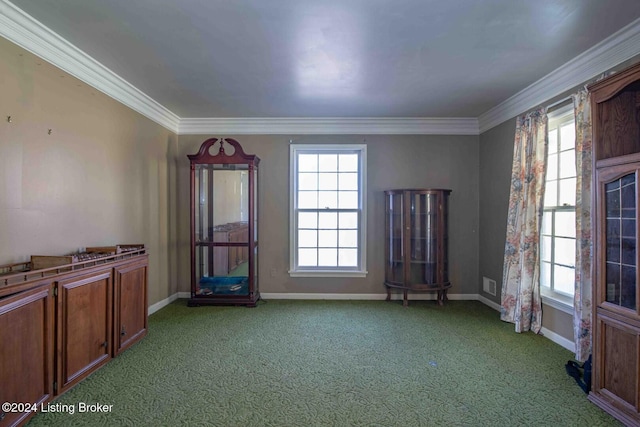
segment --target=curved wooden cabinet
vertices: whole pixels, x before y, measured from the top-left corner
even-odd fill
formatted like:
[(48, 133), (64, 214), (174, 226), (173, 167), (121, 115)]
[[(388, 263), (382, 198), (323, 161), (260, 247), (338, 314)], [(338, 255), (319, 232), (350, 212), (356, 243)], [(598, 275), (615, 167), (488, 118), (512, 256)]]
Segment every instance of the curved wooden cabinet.
[(404, 189), (385, 191), (386, 202), (385, 245), (385, 285), (387, 289), (387, 302), (391, 299), (391, 289), (400, 289), (403, 293), (403, 305), (408, 306), (408, 291), (436, 291), (438, 304), (442, 305), (447, 299), (447, 291), (451, 286), (448, 275), (448, 196), (452, 190), (436, 189)]

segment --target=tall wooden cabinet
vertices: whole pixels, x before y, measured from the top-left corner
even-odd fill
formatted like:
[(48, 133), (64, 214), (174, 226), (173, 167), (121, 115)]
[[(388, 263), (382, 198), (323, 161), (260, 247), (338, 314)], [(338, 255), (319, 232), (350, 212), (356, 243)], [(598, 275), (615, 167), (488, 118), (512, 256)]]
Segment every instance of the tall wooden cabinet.
[(258, 167), (260, 160), (257, 156), (245, 154), (239, 143), (231, 138), (220, 139), (212, 138), (203, 142), (197, 154), (187, 155), (190, 161), (191, 229), (191, 297), (188, 302), (189, 306), (220, 304), (255, 307), (259, 299), (258, 276)]
[(637, 249), (640, 223), (638, 210), (640, 169), (640, 63), (590, 86), (592, 97), (593, 150), (594, 168), (592, 218), (594, 231), (593, 288), (593, 366), (592, 389), (589, 399), (627, 425), (640, 425), (640, 293), (638, 289), (640, 282), (640, 253)]
[(408, 306), (408, 291), (427, 291), (436, 292), (438, 304), (442, 305), (447, 299), (447, 291), (451, 286), (448, 274), (448, 198), (451, 190), (437, 189), (403, 189), (385, 191), (386, 218), (385, 225), (385, 285), (387, 289), (387, 302), (391, 299), (392, 288), (403, 291), (403, 305)]

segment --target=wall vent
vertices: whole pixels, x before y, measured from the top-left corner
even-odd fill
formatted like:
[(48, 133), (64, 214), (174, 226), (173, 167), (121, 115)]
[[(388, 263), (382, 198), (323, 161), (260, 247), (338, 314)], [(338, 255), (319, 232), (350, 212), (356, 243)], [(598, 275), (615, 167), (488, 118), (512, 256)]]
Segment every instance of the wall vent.
[(497, 289), (496, 281), (492, 279), (485, 277), (483, 277), (483, 291), (491, 295), (496, 296), (496, 287)]

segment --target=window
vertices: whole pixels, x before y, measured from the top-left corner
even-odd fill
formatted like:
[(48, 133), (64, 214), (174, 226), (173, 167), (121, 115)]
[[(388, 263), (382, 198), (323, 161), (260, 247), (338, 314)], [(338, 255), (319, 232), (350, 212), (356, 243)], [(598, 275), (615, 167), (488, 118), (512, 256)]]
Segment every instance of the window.
[(366, 273), (366, 196), (366, 145), (312, 145), (292, 144), (290, 148), (290, 272), (291, 276), (347, 276), (364, 277)]
[(572, 298), (574, 294), (576, 245), (575, 209), (576, 187), (575, 142), (575, 125), (572, 106), (569, 106), (549, 115), (548, 138), (547, 172), (545, 186), (544, 208), (542, 221), (540, 254), (541, 258), (541, 268), (540, 279), (542, 295), (572, 306)]

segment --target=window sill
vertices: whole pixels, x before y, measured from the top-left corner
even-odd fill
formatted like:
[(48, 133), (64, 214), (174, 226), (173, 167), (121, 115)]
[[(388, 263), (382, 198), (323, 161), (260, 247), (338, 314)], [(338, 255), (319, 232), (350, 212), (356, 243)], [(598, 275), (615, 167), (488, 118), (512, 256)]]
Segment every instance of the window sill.
[(564, 312), (568, 314), (573, 315), (574, 313), (573, 298), (555, 293), (541, 291), (542, 303), (560, 311)]
[(302, 271), (298, 270), (299, 271), (288, 271), (290, 277), (337, 277), (335, 278), (343, 277), (362, 278), (367, 276), (368, 272), (366, 271), (325, 271), (303, 270)]

